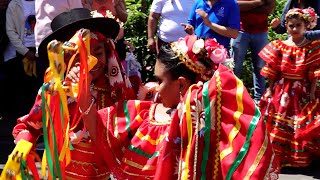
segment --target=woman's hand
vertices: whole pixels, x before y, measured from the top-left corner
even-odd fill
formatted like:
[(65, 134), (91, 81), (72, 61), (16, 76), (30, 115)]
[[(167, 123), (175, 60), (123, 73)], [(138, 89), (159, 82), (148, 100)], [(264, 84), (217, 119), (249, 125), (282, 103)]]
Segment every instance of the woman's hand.
[[(74, 83), (79, 83), (80, 77), (80, 64), (78, 63), (76, 63), (74, 67), (71, 68), (66, 77), (66, 81), (70, 81)], [(78, 95), (83, 98), (80, 99), (80, 105), (81, 109), (86, 109), (90, 106), (91, 100), (91, 94), (80, 94)], [(85, 87), (84, 88), (85, 84), (83, 84), (84, 86), (78, 88), (82, 88), (80, 92), (86, 93), (85, 89), (90, 89), (90, 85), (92, 80), (92, 77), (90, 73), (89, 72), (87, 82), (87, 86)]]
[(194, 27), (191, 25), (186, 23), (182, 23), (179, 25), (184, 26), (184, 30), (187, 34), (192, 35), (194, 32)]
[(280, 19), (279, 18), (275, 18), (271, 21), (270, 25), (272, 29), (273, 29), (277, 28), (280, 24)]
[(201, 9), (196, 9), (196, 13), (202, 17), (203, 21), (203, 23), (207, 26), (209, 26), (211, 23), (210, 19), (209, 21), (208, 13), (207, 13)]
[(68, 80), (74, 83), (78, 83), (80, 78), (80, 64), (78, 63), (76, 63), (74, 67), (71, 68), (66, 77), (66, 80)]

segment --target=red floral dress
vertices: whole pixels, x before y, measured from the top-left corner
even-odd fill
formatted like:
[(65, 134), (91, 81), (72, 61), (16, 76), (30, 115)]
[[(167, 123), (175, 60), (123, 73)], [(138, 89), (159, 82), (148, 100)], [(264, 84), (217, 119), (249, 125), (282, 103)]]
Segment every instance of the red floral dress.
[(313, 41), (301, 47), (293, 46), (289, 46), (280, 40), (276, 40), (268, 44), (259, 54), (262, 59), (267, 63), (261, 72), (262, 75), (275, 82), (273, 89), (273, 94), (271, 99), (262, 99), (260, 105), (261, 111), (265, 119), (274, 150), (280, 163), (280, 167), (288, 166), (299, 167), (308, 166), (312, 160), (310, 151), (320, 152), (319, 146), (313, 140), (320, 139), (317, 134), (312, 134), (312, 130), (311, 126), (314, 126), (316, 122), (320, 120), (319, 114), (320, 110), (319, 97), (320, 99), (319, 88), (316, 93), (317, 101), (310, 101), (310, 97), (311, 81), (320, 76), (320, 41)]
[(198, 179), (202, 178), (207, 179), (278, 179), (277, 170), (274, 166), (272, 147), (267, 135), (266, 130), (259, 111), (240, 80), (236, 78), (233, 73), (224, 66), (220, 65), (213, 78), (204, 84), (200, 83), (191, 86), (175, 112), (171, 120), (164, 120), (158, 121), (154, 118), (156, 103), (145, 101), (125, 101), (108, 108), (99, 110), (98, 114), (97, 135), (97, 145), (99, 155), (111, 172), (112, 176), (118, 179), (182, 179), (191, 178)]

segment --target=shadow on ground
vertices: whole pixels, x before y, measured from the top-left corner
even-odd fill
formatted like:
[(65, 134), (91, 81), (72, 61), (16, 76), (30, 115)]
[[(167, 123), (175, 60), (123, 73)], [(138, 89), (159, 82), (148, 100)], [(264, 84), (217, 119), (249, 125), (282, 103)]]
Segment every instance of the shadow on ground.
[[(291, 179), (291, 180), (293, 179), (288, 177), (294, 177), (291, 175), (300, 175), (308, 177), (315, 179), (320, 179), (320, 170), (319, 166), (320, 162), (320, 158), (316, 159), (314, 159), (310, 166), (303, 168), (286, 167), (282, 168), (281, 173), (283, 175), (288, 175), (287, 177), (288, 180)], [(301, 179), (305, 179), (307, 178), (303, 178)], [(283, 179), (285, 178), (280, 178)]]

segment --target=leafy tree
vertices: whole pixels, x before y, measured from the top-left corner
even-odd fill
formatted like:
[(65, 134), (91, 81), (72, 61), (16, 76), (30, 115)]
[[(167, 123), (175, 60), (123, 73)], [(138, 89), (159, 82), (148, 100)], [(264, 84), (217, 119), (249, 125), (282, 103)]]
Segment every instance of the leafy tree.
[(129, 42), (135, 47), (135, 54), (138, 60), (141, 64), (143, 68), (141, 73), (143, 82), (153, 81), (153, 70), (155, 62), (155, 54), (147, 50), (147, 25), (149, 10), (148, 10), (153, 0), (127, 0), (126, 5), (128, 13), (128, 19), (124, 26), (126, 39)]

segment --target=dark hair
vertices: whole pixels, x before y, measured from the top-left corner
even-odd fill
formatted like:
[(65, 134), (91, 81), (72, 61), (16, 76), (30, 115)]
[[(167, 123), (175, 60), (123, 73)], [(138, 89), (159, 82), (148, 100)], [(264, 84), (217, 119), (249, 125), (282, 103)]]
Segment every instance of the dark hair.
[(170, 46), (170, 44), (166, 44), (162, 46), (161, 47), (158, 54), (157, 59), (160, 62), (164, 65), (168, 73), (170, 73), (172, 79), (177, 79), (180, 77), (184, 77), (190, 81), (192, 84), (197, 83), (196, 81), (198, 76), (199, 75), (187, 68), (187, 67), (185, 64), (181, 63), (181, 61), (177, 55), (173, 51)]

